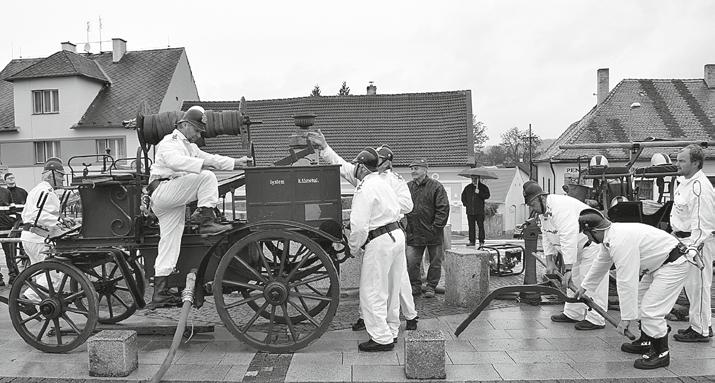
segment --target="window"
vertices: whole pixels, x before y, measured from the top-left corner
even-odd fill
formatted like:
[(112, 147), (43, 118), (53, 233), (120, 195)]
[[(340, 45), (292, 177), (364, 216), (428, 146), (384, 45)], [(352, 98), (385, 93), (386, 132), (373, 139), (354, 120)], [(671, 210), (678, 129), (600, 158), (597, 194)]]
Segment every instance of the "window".
[(44, 164), (49, 158), (56, 157), (60, 157), (60, 141), (42, 141), (35, 143), (35, 163), (40, 164)]
[(37, 90), (33, 91), (33, 114), (42, 114), (59, 113), (59, 100), (58, 89), (52, 90)]
[(126, 157), (125, 146), (124, 138), (114, 138), (110, 139), (96, 139), (96, 154), (107, 154), (107, 149), (109, 149), (109, 154), (115, 159), (122, 158)]

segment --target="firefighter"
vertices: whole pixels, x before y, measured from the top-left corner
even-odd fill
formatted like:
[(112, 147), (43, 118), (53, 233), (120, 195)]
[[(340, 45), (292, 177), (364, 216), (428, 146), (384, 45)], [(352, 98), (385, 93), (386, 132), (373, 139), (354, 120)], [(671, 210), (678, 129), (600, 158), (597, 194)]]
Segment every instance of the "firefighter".
[[(393, 154), (391, 150), (387, 145), (383, 145), (376, 150), (379, 157), (378, 170), (379, 174), (385, 177), (390, 184), (397, 195), (400, 206), (400, 215), (402, 216), (412, 210), (413, 204), (410, 193), (404, 180), (400, 175), (392, 171), (392, 164)], [(343, 178), (356, 187), (359, 181), (355, 175), (357, 167), (353, 164), (346, 161), (342, 158), (328, 145), (322, 132), (319, 130), (316, 132), (309, 132), (309, 140), (321, 150), (320, 154), (322, 158), (332, 164), (337, 164), (341, 165), (341, 174)], [(400, 290), (400, 302), (403, 313), (406, 319), (406, 330), (416, 330), (417, 326), (418, 318), (409, 284), (409, 278), (405, 269), (403, 284)], [(353, 331), (365, 330), (364, 318), (360, 317), (352, 326)]]
[(715, 252), (715, 240), (712, 235), (715, 230), (715, 193), (712, 185), (702, 170), (704, 155), (701, 147), (693, 144), (685, 147), (678, 153), (676, 164), (679, 184), (675, 190), (670, 220), (674, 235), (686, 245), (691, 246), (704, 245), (701, 252), (702, 262), (698, 267), (691, 267), (684, 287), (690, 304), (689, 313), (689, 327), (684, 330), (679, 330), (674, 336), (675, 341), (688, 342), (708, 342), (713, 335), (711, 320), (711, 291), (713, 275), (713, 252)]
[(367, 352), (392, 350), (399, 331), (399, 298), (402, 274), (406, 268), (405, 249), (405, 236), (399, 225), (400, 207), (397, 196), (386, 177), (378, 175), (378, 154), (373, 148), (366, 148), (352, 161), (356, 164), (355, 177), (361, 181), (356, 189), (353, 199), (350, 217), (351, 230), (348, 242), (352, 254), (358, 255), (364, 251), (360, 280), (360, 305), (367, 332), (370, 336), (369, 341), (359, 344), (359, 350)]
[[(523, 193), (526, 204), (540, 216), (543, 248), (547, 264), (547, 273), (553, 273), (557, 270), (556, 259), (559, 252), (563, 258), (563, 265), (564, 269), (563, 280), (564, 286), (568, 286), (571, 280), (578, 287), (600, 250), (598, 246), (588, 246), (588, 238), (578, 232), (578, 219), (580, 211), (590, 207), (572, 197), (564, 195), (548, 194), (534, 181), (527, 181), (523, 187)], [(605, 319), (582, 303), (565, 303), (563, 313), (551, 315), (551, 320), (555, 322), (575, 323), (575, 330), (596, 330), (605, 328)], [(608, 291), (608, 277), (604, 276), (589, 294), (600, 307), (607, 311)]]
[(612, 223), (596, 210), (586, 209), (580, 212), (579, 221), (580, 230), (592, 241), (601, 245), (603, 250), (593, 262), (577, 293), (577, 297), (581, 297), (588, 290), (594, 289), (607, 274), (612, 264), (615, 264), (617, 284), (621, 315), (618, 331), (622, 333), (629, 328), (631, 322), (640, 318), (641, 324), (641, 338), (631, 343), (623, 343), (621, 350), (643, 355), (635, 361), (634, 367), (640, 369), (653, 369), (668, 366), (670, 359), (667, 334), (668, 329), (665, 317), (672, 309), (684, 285), (686, 277), (691, 266), (684, 257), (685, 247), (679, 244), (678, 240), (664, 231), (643, 223)]
[(244, 168), (251, 159), (245, 156), (238, 159), (225, 156), (211, 154), (201, 151), (196, 144), (202, 137), (206, 129), (206, 118), (204, 109), (198, 106), (192, 106), (182, 116), (172, 133), (166, 135), (155, 147), (155, 161), (151, 169), (150, 180), (147, 190), (151, 196), (151, 204), (153, 212), (158, 218), (161, 237), (158, 246), (158, 253), (155, 265), (154, 290), (152, 301), (147, 307), (152, 308), (175, 306), (181, 303), (180, 298), (169, 293), (167, 286), (168, 277), (173, 271), (178, 260), (185, 223), (185, 214), (186, 204), (197, 200), (198, 208), (190, 218), (191, 222), (199, 225), (199, 232), (203, 234), (217, 233), (228, 230), (232, 226), (219, 224), (215, 214), (215, 208), (218, 202), (218, 182), (216, 176), (211, 170), (231, 170)]

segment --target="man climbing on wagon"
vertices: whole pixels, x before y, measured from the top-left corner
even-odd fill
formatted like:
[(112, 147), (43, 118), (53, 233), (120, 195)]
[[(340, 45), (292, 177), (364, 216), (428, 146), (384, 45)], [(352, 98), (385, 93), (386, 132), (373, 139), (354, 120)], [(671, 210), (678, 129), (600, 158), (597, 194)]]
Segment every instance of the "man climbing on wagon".
[(231, 229), (230, 225), (220, 224), (215, 214), (215, 208), (219, 200), (217, 176), (211, 170), (234, 170), (246, 167), (251, 158), (244, 156), (238, 159), (220, 155), (210, 154), (200, 150), (196, 144), (206, 131), (206, 119), (204, 109), (199, 106), (192, 106), (182, 116), (172, 133), (166, 135), (155, 147), (155, 161), (151, 169), (148, 191), (151, 196), (151, 207), (159, 222), (160, 238), (155, 266), (154, 291), (151, 302), (146, 308), (172, 307), (181, 303), (178, 297), (169, 293), (167, 286), (168, 277), (173, 271), (178, 260), (185, 223), (185, 214), (186, 204), (197, 201), (198, 208), (190, 218), (191, 223), (199, 225), (199, 233), (204, 234), (215, 234)]

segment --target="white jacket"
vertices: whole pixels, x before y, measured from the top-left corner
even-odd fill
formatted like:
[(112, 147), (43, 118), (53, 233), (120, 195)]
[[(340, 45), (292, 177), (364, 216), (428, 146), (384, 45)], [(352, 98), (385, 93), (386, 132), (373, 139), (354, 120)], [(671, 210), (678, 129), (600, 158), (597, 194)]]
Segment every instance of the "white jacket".
[[(48, 195), (39, 218), (36, 225), (49, 230), (58, 224), (60, 215), (60, 199), (54, 191), (53, 187), (46, 181), (42, 181), (29, 192), (28, 196), (21, 215), (23, 223), (27, 223), (34, 224), (39, 210), (38, 206), (45, 195)], [(22, 241), (37, 243), (44, 243), (45, 238), (24, 229), (21, 234)]]
[(234, 170), (235, 160), (230, 157), (206, 153), (198, 148), (196, 144), (189, 142), (186, 138), (180, 131), (175, 129), (172, 133), (165, 136), (162, 139), (156, 146), (155, 161), (151, 168), (150, 181), (161, 178), (176, 178), (191, 173), (200, 173), (205, 159), (215, 159), (219, 165), (219, 170)]
[(581, 211), (590, 207), (582, 202), (570, 196), (550, 194), (546, 196), (545, 213), (540, 215), (542, 238), (542, 242), (544, 254), (556, 254), (558, 249), (562, 254), (565, 264), (575, 264), (578, 260), (578, 249), (579, 235), (586, 237), (579, 233), (579, 226), (578, 219)]
[(400, 216), (400, 208), (397, 196), (385, 177), (380, 176), (378, 173), (371, 173), (366, 176), (358, 186), (353, 197), (350, 218), (350, 224), (351, 230), (348, 242), (352, 254), (358, 254), (361, 248), (365, 243), (367, 239), (369, 231), (385, 225), (399, 220)]
[(673, 231), (691, 232), (690, 241), (696, 241), (700, 242), (711, 236), (713, 231), (715, 231), (715, 192), (711, 183), (702, 170), (700, 170), (688, 180), (683, 177), (678, 177), (679, 184), (674, 192), (673, 206), (670, 217), (670, 221)]

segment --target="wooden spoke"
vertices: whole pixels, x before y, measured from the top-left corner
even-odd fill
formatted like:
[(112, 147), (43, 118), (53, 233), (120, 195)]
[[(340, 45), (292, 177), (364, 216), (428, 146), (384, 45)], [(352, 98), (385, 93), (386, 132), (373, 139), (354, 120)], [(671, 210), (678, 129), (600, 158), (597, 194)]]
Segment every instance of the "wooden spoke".
[(41, 341), (41, 340), (45, 333), (49, 325), (50, 321), (49, 317), (48, 319), (46, 319), (41, 329), (35, 338), (38, 342)]
[(239, 287), (246, 288), (252, 290), (264, 291), (264, 289), (262, 286), (258, 285), (241, 282), (226, 280), (224, 280), (223, 283), (229, 286)]
[(317, 328), (321, 327), (320, 326), (320, 325), (313, 317), (308, 314), (307, 310), (306, 310), (292, 302), (291, 300), (288, 300), (288, 304), (289, 303), (304, 316)]
[(62, 313), (61, 317), (63, 318), (76, 334), (81, 335), (81, 332), (73, 321), (64, 313)]
[(230, 309), (247, 303), (255, 301), (263, 297), (263, 294), (257, 294), (249, 297), (236, 302), (234, 302), (225, 306), (226, 309)]
[(233, 259), (236, 260), (248, 270), (255, 277), (260, 281), (264, 283), (264, 284), (267, 283), (266, 279), (251, 266), (246, 262), (239, 256), (234, 254)]
[(252, 318), (248, 321), (244, 327), (243, 332), (245, 334), (249, 328), (250, 328), (260, 315), (260, 314), (268, 305), (269, 303), (270, 302), (266, 301), (261, 308), (260, 311), (256, 311), (256, 312)]
[(297, 287), (303, 285), (326, 279), (331, 277), (326, 273), (322, 274), (320, 274), (316, 276), (306, 279), (298, 281), (289, 285), (292, 287)]
[(287, 306), (285, 303), (281, 305), (282, 311), (283, 309), (285, 323), (287, 324), (289, 331), (294, 342), (297, 342), (297, 335), (294, 328), (290, 317), (288, 313)]

